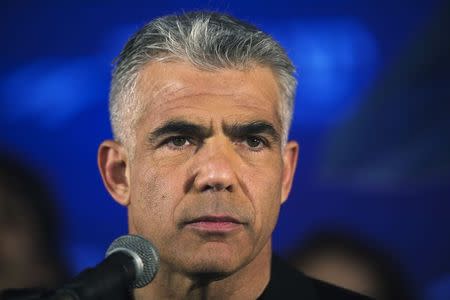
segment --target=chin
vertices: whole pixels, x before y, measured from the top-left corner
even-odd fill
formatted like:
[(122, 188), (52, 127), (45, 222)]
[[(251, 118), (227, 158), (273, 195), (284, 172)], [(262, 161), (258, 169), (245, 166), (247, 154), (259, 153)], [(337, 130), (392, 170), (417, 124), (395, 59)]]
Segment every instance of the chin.
[(234, 268), (228, 265), (218, 262), (206, 261), (202, 261), (190, 267), (188, 271), (190, 277), (206, 281), (219, 280), (226, 277), (235, 272), (239, 268)]
[(201, 251), (190, 259), (186, 268), (190, 276), (203, 278), (208, 279), (219, 279), (228, 276), (233, 273), (240, 269), (244, 264), (245, 266), (245, 261), (235, 253), (231, 253), (226, 251), (221, 251), (216, 249), (215, 251)]

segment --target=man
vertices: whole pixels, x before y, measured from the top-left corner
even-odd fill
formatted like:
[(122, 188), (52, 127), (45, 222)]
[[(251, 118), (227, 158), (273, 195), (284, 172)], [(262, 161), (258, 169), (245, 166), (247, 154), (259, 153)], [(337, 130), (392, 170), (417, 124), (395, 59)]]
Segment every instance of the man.
[(0, 299), (3, 299), (1, 291), (5, 289), (32, 287), (49, 288), (59, 286), (68, 276), (59, 241), (61, 224), (56, 205), (51, 193), (42, 178), (33, 170), (7, 153), (0, 152), (0, 267)]
[(371, 242), (338, 230), (326, 230), (312, 233), (304, 239), (300, 247), (291, 253), (290, 260), (293, 266), (310, 276), (333, 284), (377, 299), (388, 300), (406, 299), (411, 300), (417, 299), (414, 286), (397, 262), (388, 254)]
[(133, 292), (135, 299), (248, 299), (282, 297), (313, 299), (323, 291), (333, 291), (333, 295), (352, 295), (341, 290), (306, 278), (274, 261), (272, 266), (271, 235), (276, 223), (280, 206), (288, 197), (298, 156), (298, 143), (287, 140), (292, 113), (296, 82), (292, 63), (282, 48), (269, 36), (251, 25), (218, 13), (196, 12), (159, 18), (145, 26), (135, 34), (120, 53), (113, 74), (110, 97), (110, 110), (114, 141), (105, 141), (100, 145), (98, 157), (99, 166), (105, 186), (116, 201), (128, 209), (129, 232), (150, 239), (160, 252), (160, 270), (152, 283)]

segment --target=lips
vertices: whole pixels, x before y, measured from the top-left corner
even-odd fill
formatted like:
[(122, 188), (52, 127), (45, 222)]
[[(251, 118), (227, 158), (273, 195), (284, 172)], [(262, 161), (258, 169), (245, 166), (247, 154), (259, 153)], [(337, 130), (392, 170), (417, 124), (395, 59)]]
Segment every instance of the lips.
[(240, 224), (241, 222), (234, 218), (230, 216), (215, 216), (209, 215), (207, 216), (203, 216), (199, 217), (187, 222), (188, 224), (192, 223), (203, 222), (227, 222)]
[(187, 227), (196, 230), (204, 232), (219, 233), (226, 233), (238, 229), (242, 227), (243, 223), (236, 219), (230, 216), (215, 216), (209, 215), (207, 216), (203, 216), (195, 218), (185, 223)]

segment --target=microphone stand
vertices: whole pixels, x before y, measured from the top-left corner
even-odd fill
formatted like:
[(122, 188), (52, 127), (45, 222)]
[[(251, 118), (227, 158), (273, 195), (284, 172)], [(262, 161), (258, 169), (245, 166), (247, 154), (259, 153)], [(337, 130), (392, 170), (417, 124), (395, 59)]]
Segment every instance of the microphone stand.
[(110, 255), (103, 261), (93, 268), (89, 268), (83, 271), (70, 282), (55, 290), (35, 289), (13, 289), (4, 291), (1, 295), (1, 300), (91, 300), (121, 300), (132, 299), (131, 294), (131, 288), (130, 284), (135, 280), (134, 265), (127, 254), (120, 252), (115, 252)]

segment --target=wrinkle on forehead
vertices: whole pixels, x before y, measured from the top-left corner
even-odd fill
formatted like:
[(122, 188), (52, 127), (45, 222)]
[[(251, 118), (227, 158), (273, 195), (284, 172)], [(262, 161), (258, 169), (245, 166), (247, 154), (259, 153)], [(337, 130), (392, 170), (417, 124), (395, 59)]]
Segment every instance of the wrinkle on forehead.
[[(274, 75), (270, 68), (256, 65), (251, 68), (243, 70), (231, 69), (221, 69), (209, 71), (201, 70), (188, 63), (181, 61), (173, 62), (149, 62), (140, 72), (137, 86), (138, 96), (136, 100), (140, 102), (139, 119), (148, 113), (149, 108), (160, 110), (161, 106), (166, 106), (164, 111), (180, 108), (177, 104), (178, 100), (182, 100), (186, 97), (225, 96), (238, 101), (245, 98), (262, 100), (277, 99), (271, 103), (270, 109), (274, 109), (276, 119), (281, 125), (280, 112), (280, 104), (281, 98), (279, 88)], [(253, 109), (264, 110), (265, 103), (260, 102), (250, 103), (247, 101), (241, 101), (246, 103), (241, 103), (243, 108), (247, 107)], [(174, 72), (174, 70), (180, 70), (180, 72)], [(263, 80), (265, 84), (260, 84)]]

